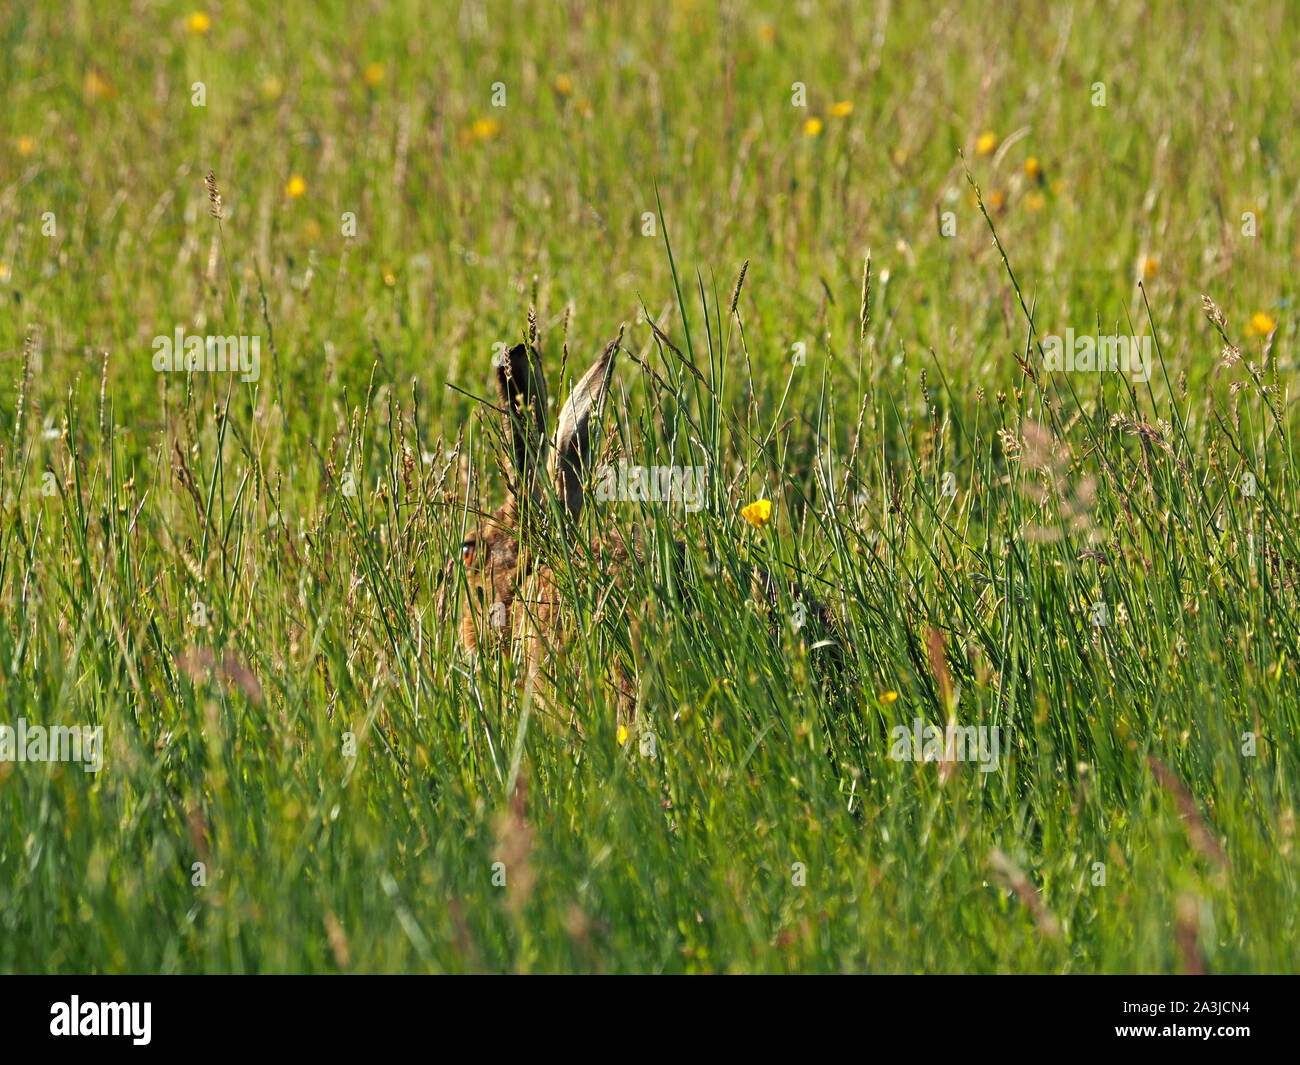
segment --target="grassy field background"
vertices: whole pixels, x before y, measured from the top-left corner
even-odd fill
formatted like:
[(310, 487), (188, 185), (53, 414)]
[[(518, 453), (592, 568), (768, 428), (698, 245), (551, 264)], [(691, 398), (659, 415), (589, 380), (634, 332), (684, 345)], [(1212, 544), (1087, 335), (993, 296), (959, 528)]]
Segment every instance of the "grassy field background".
[[(104, 768), (0, 761), (0, 971), (1260, 972), (1300, 969), (1296, 428), (1297, 44), (1293, 12), (1282, 2), (1183, 11), (1170, 4), (414, 4), (91, 3), (5, 5), (0, 38), (0, 722), (103, 726)], [(705, 509), (620, 502), (586, 507), (581, 535), (636, 526), (652, 547), (625, 603), (605, 600), (600, 575), (562, 566), (579, 638), (550, 664), (547, 691), (526, 691), (516, 655), (459, 650), (455, 612), (435, 605), (472, 513), (504, 498), (496, 424), (475, 397), (491, 396), (493, 346), (524, 337), (532, 308), (557, 408), (577, 374), (626, 325), (599, 461), (705, 467)], [(1153, 338), (1153, 378), (1045, 370), (1040, 341), (1066, 330)], [(998, 767), (890, 759), (890, 730), (922, 719), (1005, 729)], [(154, 372), (152, 341), (176, 331), (260, 337), (261, 377)], [(774, 605), (751, 600), (752, 564), (798, 579), (837, 613), (838, 672), (784, 589)], [(637, 676), (639, 726), (620, 735), (605, 665), (621, 660)], [(688, 543), (690, 595), (661, 561), (675, 538)], [(756, 529), (739, 510), (771, 499), (772, 521)]]

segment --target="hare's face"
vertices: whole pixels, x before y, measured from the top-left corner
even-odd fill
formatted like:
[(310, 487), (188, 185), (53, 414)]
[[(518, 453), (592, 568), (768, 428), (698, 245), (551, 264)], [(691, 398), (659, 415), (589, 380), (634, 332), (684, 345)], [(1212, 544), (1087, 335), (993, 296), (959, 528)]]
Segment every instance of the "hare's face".
[[(549, 580), (534, 580), (532, 551), (520, 549), (520, 538), (533, 543), (532, 533), (551, 512), (552, 501), (568, 529), (583, 505), (583, 481), (591, 452), (591, 435), (603, 405), (622, 331), (581, 379), (561, 409), (554, 439), (548, 434), (547, 390), (537, 350), (520, 343), (496, 363), (497, 392), (511, 447), (511, 492), (505, 505), (470, 529), (461, 545), (459, 564), (463, 571), (471, 609), (461, 618), (461, 643), (472, 653), (484, 639), (495, 637), (503, 643), (521, 636), (527, 612), (531, 624), (543, 629), (553, 621), (556, 605)], [(520, 587), (528, 588), (521, 599)]]
[(487, 640), (506, 641), (515, 634), (513, 615), (518, 585), (527, 576), (528, 560), (521, 566), (519, 546), (512, 505), (507, 504), (490, 517), (482, 520), (468, 532), (461, 546), (460, 561), (469, 595), (470, 609), (461, 620), (461, 639), (466, 649), (475, 650), (480, 642)]

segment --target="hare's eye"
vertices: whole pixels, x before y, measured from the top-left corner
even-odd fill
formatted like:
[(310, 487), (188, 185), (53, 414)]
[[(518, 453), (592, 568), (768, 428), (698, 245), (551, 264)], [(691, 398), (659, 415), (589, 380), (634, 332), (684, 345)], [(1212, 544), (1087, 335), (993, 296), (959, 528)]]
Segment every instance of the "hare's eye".
[(468, 566), (473, 564), (475, 553), (475, 544), (471, 542), (467, 542), (462, 545), (462, 561), (464, 565)]

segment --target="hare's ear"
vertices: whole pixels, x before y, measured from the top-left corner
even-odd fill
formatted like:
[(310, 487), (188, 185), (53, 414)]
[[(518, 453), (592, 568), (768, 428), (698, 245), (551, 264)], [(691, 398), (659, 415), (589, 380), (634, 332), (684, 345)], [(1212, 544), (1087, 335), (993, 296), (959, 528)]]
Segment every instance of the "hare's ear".
[(497, 359), (496, 375), (500, 404), (504, 408), (510, 434), (516, 482), (514, 488), (517, 499), (536, 498), (540, 493), (538, 471), (546, 466), (547, 454), (547, 398), (545, 382), (538, 352), (528, 345), (518, 344)]
[(551, 460), (551, 469), (557, 495), (570, 519), (576, 518), (583, 504), (584, 492), (584, 471), (590, 460), (593, 424), (599, 423), (612, 374), (613, 363), (622, 337), (621, 330), (619, 336), (609, 343), (603, 353), (578, 383), (559, 415), (556, 436), (556, 448)]

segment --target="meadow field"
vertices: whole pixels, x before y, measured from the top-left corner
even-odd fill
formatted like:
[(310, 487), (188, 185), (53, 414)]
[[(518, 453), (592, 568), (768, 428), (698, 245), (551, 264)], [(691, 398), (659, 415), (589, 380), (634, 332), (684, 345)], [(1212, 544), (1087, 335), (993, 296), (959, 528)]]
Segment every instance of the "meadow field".
[[(0, 12), (0, 972), (1241, 973), (1300, 971), (1300, 536), (1295, 465), (1300, 51), (1293, 5), (772, 3), (212, 2), (31, 0)], [(555, 565), (568, 629), (534, 679), (512, 641), (458, 638), (473, 605), (464, 543), (513, 481), (496, 383), (501, 352), (531, 342), (546, 367), (552, 428), (577, 379), (619, 333), (609, 393), (594, 422), (587, 505), (567, 527), (551, 493), (528, 546)], [(614, 580), (580, 548), (617, 530), (645, 547)], [(210, 367), (208, 337), (244, 339), (242, 366)], [(670, 471), (670, 493), (637, 493), (635, 470)], [(617, 675), (632, 678), (635, 710), (621, 717)]]

